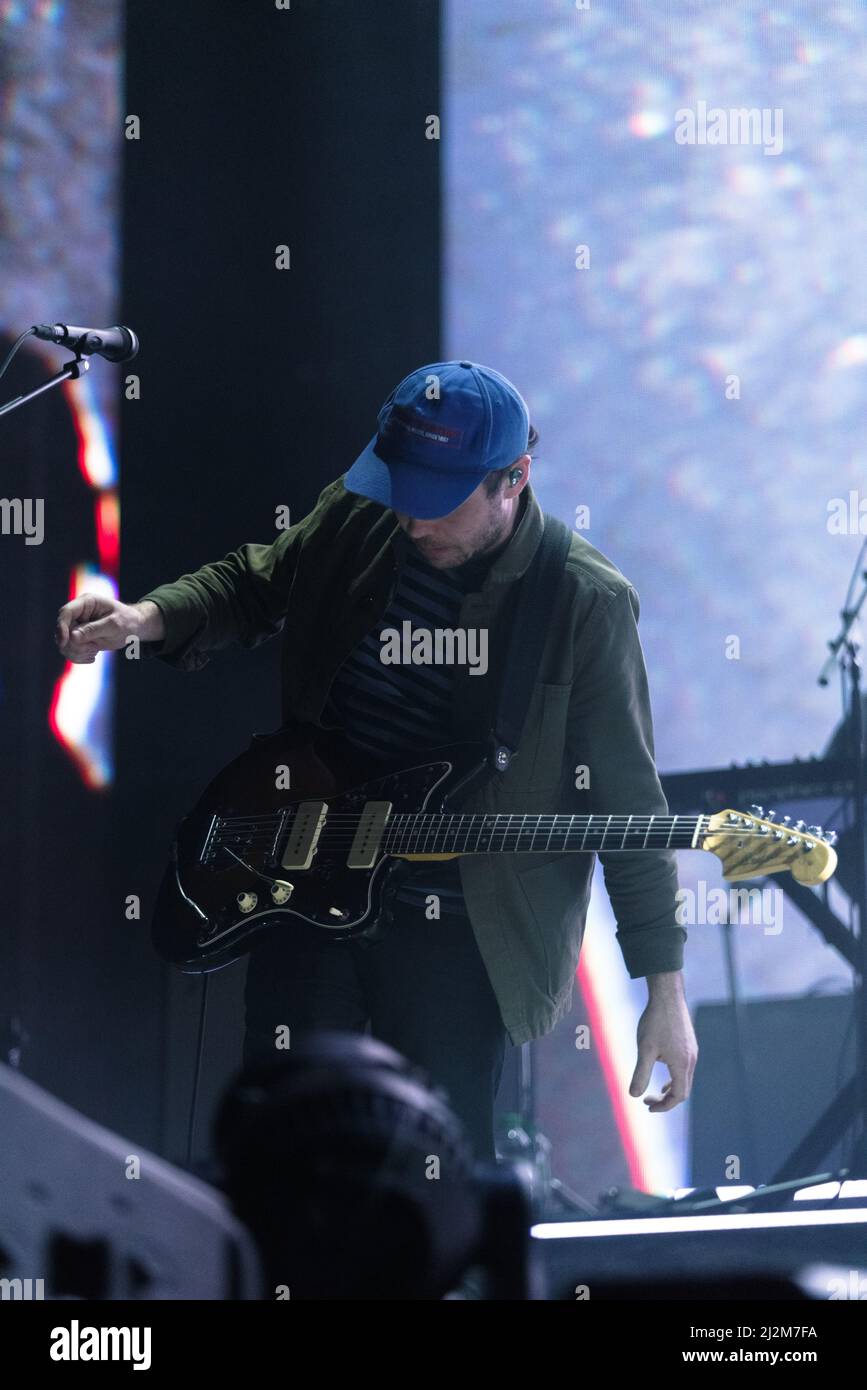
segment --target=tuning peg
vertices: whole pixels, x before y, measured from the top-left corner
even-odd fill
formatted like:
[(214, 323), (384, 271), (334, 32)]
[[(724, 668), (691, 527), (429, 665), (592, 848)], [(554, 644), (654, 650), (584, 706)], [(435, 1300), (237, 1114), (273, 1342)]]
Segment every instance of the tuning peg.
[(817, 825), (811, 825), (807, 827), (809, 833), (817, 836), (821, 838), (823, 834), (823, 830), (821, 826)]
[(774, 821), (777, 814), (775, 810), (768, 810), (764, 818), (767, 820)]
[(805, 822), (800, 818), (795, 824), (793, 828), (799, 832), (803, 831), (805, 828)]
[(780, 823), (780, 825), (788, 829), (790, 821), (790, 815), (785, 815)]
[(826, 842), (829, 846), (833, 846), (837, 840), (837, 832), (831, 829), (824, 837)]
[(762, 818), (764, 817), (764, 809), (759, 805), (751, 804), (750, 809), (757, 817)]

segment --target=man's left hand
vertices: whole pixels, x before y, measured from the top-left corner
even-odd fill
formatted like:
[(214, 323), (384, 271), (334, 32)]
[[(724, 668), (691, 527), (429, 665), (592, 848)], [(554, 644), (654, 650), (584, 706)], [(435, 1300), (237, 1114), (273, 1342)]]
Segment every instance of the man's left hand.
[(662, 1087), (663, 1096), (646, 1096), (644, 1102), (651, 1112), (664, 1112), (674, 1108), (689, 1096), (698, 1052), (698, 1047), (684, 992), (682, 973), (678, 971), (648, 976), (649, 1001), (640, 1018), (637, 1033), (637, 1063), (629, 1090), (633, 1097), (641, 1096), (647, 1088), (655, 1062), (661, 1061), (668, 1067), (670, 1078)]

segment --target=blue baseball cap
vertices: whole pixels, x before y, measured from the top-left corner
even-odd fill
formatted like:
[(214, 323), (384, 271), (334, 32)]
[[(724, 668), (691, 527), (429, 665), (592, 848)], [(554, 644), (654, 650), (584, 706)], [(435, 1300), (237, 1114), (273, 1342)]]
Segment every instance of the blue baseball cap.
[(448, 515), (466, 500), (490, 471), (506, 467), (527, 451), (530, 424), (528, 406), (514, 385), (494, 369), (464, 360), (433, 363), (412, 372), (393, 390), (378, 413), (378, 431), (343, 477), (347, 489), (416, 519), (432, 519)]

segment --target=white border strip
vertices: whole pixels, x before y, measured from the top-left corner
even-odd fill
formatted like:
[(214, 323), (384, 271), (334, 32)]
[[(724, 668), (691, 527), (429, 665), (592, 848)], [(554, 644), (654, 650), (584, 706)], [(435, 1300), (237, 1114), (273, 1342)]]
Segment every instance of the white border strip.
[(867, 1207), (842, 1210), (786, 1212), (759, 1212), (755, 1213), (681, 1216), (542, 1223), (531, 1226), (531, 1235), (538, 1239), (595, 1238), (640, 1235), (660, 1235), (735, 1230), (780, 1229), (811, 1226), (867, 1224)]

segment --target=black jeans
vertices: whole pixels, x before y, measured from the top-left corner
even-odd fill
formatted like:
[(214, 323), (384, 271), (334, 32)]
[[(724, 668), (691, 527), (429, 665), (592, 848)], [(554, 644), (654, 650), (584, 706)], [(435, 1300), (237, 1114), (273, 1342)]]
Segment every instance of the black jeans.
[(426, 920), (422, 909), (396, 901), (387, 890), (386, 923), (375, 940), (334, 943), (323, 930), (293, 919), (253, 947), (249, 960), (245, 996), (246, 1012), (245, 1063), (275, 1057), (275, 1029), (282, 1024), (294, 1034), (317, 1029), (369, 1031), (426, 1071), (433, 1084), (445, 1087), (451, 1107), (461, 1120), (478, 1159), (494, 1160), (493, 1107), (503, 1068), (506, 1034), (497, 1003), (466, 914), (444, 912), (439, 922)]

